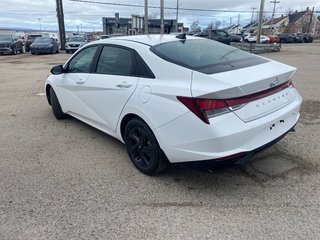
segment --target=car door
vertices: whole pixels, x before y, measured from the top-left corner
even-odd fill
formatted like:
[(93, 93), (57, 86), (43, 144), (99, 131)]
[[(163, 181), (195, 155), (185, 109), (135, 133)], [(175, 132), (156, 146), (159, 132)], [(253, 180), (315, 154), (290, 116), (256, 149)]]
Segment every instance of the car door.
[(138, 82), (136, 71), (134, 50), (115, 45), (104, 45), (101, 51), (99, 59), (97, 61), (95, 73), (90, 74), (81, 87), (85, 90), (77, 92), (79, 98), (90, 110), (90, 119), (94, 124), (99, 125), (104, 129), (108, 131), (115, 131), (119, 117), (126, 103), (134, 91)]
[(227, 33), (221, 30), (217, 30), (217, 32), (216, 32), (218, 37), (218, 41), (226, 44), (229, 44), (231, 40), (230, 39)]
[(56, 89), (55, 90), (61, 105), (64, 112), (74, 116), (82, 119), (87, 118), (90, 112), (85, 102), (84, 103), (80, 97), (79, 99), (79, 92), (88, 90), (84, 84), (90, 74), (92, 67), (92, 63), (96, 55), (99, 46), (95, 45), (83, 49), (73, 56), (70, 61), (66, 64), (65, 69), (65, 73), (62, 74), (61, 78), (57, 79), (55, 82)]

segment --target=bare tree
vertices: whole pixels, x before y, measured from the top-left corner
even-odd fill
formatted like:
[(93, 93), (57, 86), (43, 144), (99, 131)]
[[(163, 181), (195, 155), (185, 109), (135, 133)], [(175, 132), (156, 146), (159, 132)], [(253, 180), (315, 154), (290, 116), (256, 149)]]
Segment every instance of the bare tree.
[(217, 29), (221, 27), (222, 26), (222, 22), (218, 20), (215, 22), (215, 26), (213, 26)]
[(201, 28), (198, 20), (197, 20), (193, 22), (190, 27), (190, 32), (196, 34), (194, 33), (198, 33), (201, 32)]
[(214, 29), (215, 27), (214, 23), (212, 21), (209, 25), (208, 23), (207, 29), (210, 30)]
[(290, 8), (288, 8), (287, 13), (288, 16), (294, 13), (294, 10)]

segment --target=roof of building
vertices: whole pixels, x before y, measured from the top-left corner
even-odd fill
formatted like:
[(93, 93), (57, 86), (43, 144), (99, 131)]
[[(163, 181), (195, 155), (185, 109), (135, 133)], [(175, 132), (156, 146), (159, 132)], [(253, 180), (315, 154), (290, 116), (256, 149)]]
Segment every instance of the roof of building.
[(278, 23), (287, 18), (287, 16), (280, 16), (282, 17), (274, 18), (273, 21), (271, 19), (264, 23), (264, 25), (271, 25), (271, 21), (273, 25), (274, 23), (274, 25)]
[(293, 23), (297, 21), (306, 14), (309, 10), (307, 10), (300, 12), (296, 12), (292, 14), (289, 14), (289, 23)]
[(251, 22), (242, 28), (244, 28), (244, 29), (248, 28), (253, 25), (255, 24), (255, 22)]
[[(131, 25), (132, 18), (119, 18), (119, 22), (118, 23), (122, 25)], [(160, 19), (148, 19), (149, 25), (154, 26), (160, 26), (161, 24), (161, 23)], [(104, 18), (105, 23), (111, 25), (116, 23), (116, 19), (113, 17), (106, 17)], [(168, 25), (170, 26), (171, 25), (177, 20), (173, 19), (164, 19), (164, 24), (165, 26)]]

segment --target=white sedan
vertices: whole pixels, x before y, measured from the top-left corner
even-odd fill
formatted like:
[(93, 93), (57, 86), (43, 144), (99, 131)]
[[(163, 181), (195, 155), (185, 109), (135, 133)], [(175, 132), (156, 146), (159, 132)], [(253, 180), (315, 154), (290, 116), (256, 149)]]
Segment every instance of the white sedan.
[(47, 98), (57, 120), (72, 116), (116, 138), (125, 143), (130, 158), (135, 166), (142, 172), (149, 175), (155, 174), (166, 167), (168, 163), (197, 163), (202, 166), (209, 163), (211, 167), (245, 164), (252, 155), (275, 142), (293, 129), (299, 118), (299, 112), (302, 100), (291, 80), (296, 68), (271, 60), (210, 40), (182, 35), (151, 35), (111, 38), (93, 42), (80, 49), (63, 65), (53, 67), (45, 85)]
[[(245, 42), (254, 43), (258, 42), (257, 41), (257, 35), (252, 35), (250, 34), (246, 36), (245, 35), (244, 40)], [(270, 42), (270, 38), (269, 37), (265, 35), (261, 35), (260, 38), (260, 43), (268, 43)]]

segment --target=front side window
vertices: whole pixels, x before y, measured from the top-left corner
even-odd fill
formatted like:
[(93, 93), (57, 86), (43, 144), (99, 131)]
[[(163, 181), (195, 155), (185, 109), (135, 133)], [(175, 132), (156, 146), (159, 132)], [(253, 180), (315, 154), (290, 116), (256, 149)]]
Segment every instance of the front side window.
[(122, 48), (111, 46), (104, 46), (99, 59), (97, 66), (96, 73), (105, 74), (115, 75), (132, 76), (134, 75), (133, 59), (132, 55), (132, 51)]
[(223, 31), (217, 31), (217, 34), (218, 36), (227, 37), (227, 33), (226, 33)]
[(94, 47), (89, 47), (82, 50), (69, 62), (68, 67), (68, 73), (89, 73), (90, 71), (91, 64), (94, 57), (95, 53), (97, 49), (97, 46), (92, 46)]

